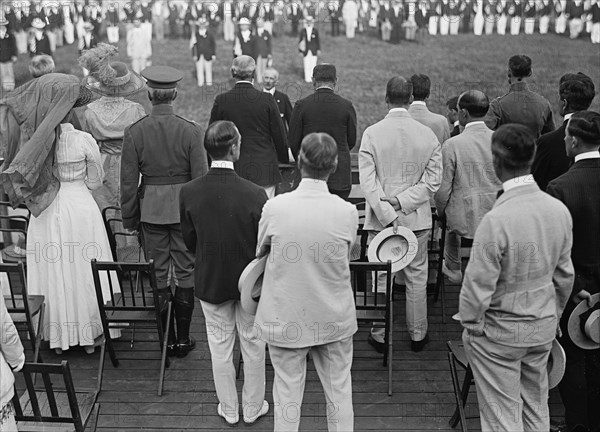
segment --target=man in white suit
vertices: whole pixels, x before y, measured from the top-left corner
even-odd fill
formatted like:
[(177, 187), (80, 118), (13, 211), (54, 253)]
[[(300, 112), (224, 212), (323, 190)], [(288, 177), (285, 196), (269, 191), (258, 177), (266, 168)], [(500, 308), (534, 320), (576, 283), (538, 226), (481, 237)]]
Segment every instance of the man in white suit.
[(426, 105), (426, 100), (430, 97), (431, 82), (429, 76), (422, 74), (414, 74), (411, 78), (413, 89), (413, 101), (408, 108), (408, 112), (412, 118), (430, 128), (435, 134), (440, 144), (443, 144), (450, 136), (450, 131), (448, 122), (445, 116), (431, 112)]
[[(405, 226), (414, 232), (418, 241), (418, 252), (414, 260), (402, 270), (406, 286), (406, 310), (408, 331), (411, 339), (411, 350), (420, 352), (428, 341), (427, 332), (428, 324), (427, 315), (426, 289), (428, 274), (427, 240), (432, 226), (430, 198), (439, 188), (442, 174), (442, 157), (440, 143), (432, 130), (412, 118), (406, 109), (412, 101), (412, 83), (399, 75), (387, 82), (386, 101), (390, 111), (384, 119), (364, 131), (358, 157), (360, 184), (366, 199), (366, 216), (364, 228), (370, 231), (369, 240), (388, 226)], [(371, 332), (369, 343), (378, 351), (383, 351), (383, 332), (378, 329)]]
[(492, 208), (501, 185), (493, 169), (491, 146), (493, 131), (488, 128), (483, 121), (489, 107), (489, 100), (482, 91), (471, 90), (462, 93), (457, 101), (459, 124), (465, 128), (462, 133), (449, 139), (443, 146), (443, 177), (441, 186), (435, 195), (435, 199), (438, 215), (445, 215), (448, 229), (445, 243), (443, 271), (449, 278), (452, 283), (460, 283), (462, 279), (460, 249), (461, 237), (473, 240), (476, 229), (484, 215)]
[(570, 294), (574, 279), (574, 269), (571, 261), (572, 221), (568, 208), (556, 199), (541, 191), (529, 173), (535, 152), (535, 136), (525, 125), (509, 124), (500, 127), (492, 136), (493, 166), (505, 192), (497, 199), (492, 210), (485, 215), (476, 231), (470, 258), (459, 298), (459, 315), (464, 328), (463, 339), (466, 354), (474, 375), (480, 412), (482, 431), (549, 431), (549, 425), (547, 364), (553, 340), (557, 332), (559, 320)]
[(356, 208), (328, 191), (327, 178), (337, 167), (337, 146), (332, 137), (324, 133), (311, 133), (303, 139), (298, 159), (302, 179), (296, 191), (278, 196), (265, 203), (259, 225), (257, 249), (259, 257), (268, 253), (261, 295), (254, 326), (269, 345), (269, 352), (274, 371), (273, 397), (275, 409), (274, 431), (298, 431), (306, 374), (306, 357), (309, 350), (325, 392), (328, 431), (352, 431), (354, 427), (352, 399), (351, 369), (353, 353), (353, 335), (357, 330), (356, 312), (350, 278), (349, 251), (355, 239), (358, 226), (358, 216)]

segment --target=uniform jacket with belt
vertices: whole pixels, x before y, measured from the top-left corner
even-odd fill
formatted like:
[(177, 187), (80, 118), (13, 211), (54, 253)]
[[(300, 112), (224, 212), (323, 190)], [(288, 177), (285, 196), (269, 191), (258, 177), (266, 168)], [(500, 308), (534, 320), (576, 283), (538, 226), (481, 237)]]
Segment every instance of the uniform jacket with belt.
[(431, 112), (426, 105), (413, 103), (409, 106), (408, 111), (412, 118), (430, 128), (435, 134), (440, 144), (443, 144), (450, 136), (450, 131), (447, 118), (441, 115)]
[[(441, 147), (437, 138), (430, 128), (416, 121), (405, 111), (392, 111), (381, 121), (369, 127), (364, 131), (358, 156), (360, 185), (366, 199), (366, 216), (364, 228), (368, 230), (381, 231), (398, 217), (400, 224), (414, 231), (431, 228), (432, 222), (430, 198), (439, 188), (442, 177), (442, 160)], [(385, 196), (398, 198), (402, 208), (397, 212), (389, 203), (379, 200)]]
[(271, 95), (256, 89), (248, 82), (238, 82), (233, 89), (216, 96), (212, 109), (209, 124), (219, 120), (229, 120), (235, 124), (241, 135), (241, 142), (240, 159), (235, 165), (235, 170), (240, 176), (261, 186), (270, 186), (281, 182), (281, 176), (279, 172), (279, 163), (289, 163), (287, 143), (283, 126), (277, 105)]
[[(156, 224), (175, 224), (180, 222), (179, 209), (179, 193), (184, 183), (207, 173), (207, 159), (203, 144), (204, 132), (198, 125), (174, 114), (172, 105), (167, 104), (153, 106), (152, 112), (127, 128), (124, 133), (121, 166), (121, 208), (124, 228), (137, 229), (140, 222)], [(142, 184), (138, 192), (139, 178), (142, 174)]]
[(518, 82), (510, 85), (510, 89), (508, 93), (491, 101), (489, 109), (485, 119), (486, 123), (490, 129), (495, 130), (502, 125), (510, 123), (518, 123), (529, 127), (536, 137), (554, 130), (554, 124), (552, 111), (549, 101), (541, 95), (530, 90), (528, 84), (524, 82)]
[(571, 258), (571, 249), (573, 237), (573, 224), (568, 208), (558, 200), (541, 191), (536, 184), (532, 183), (508, 190), (499, 197), (492, 210), (485, 215), (476, 231), (470, 258), (459, 297), (459, 312), (462, 325), (475, 334), (483, 335), (495, 343), (515, 347), (529, 347), (547, 344), (555, 338), (558, 322), (569, 297), (573, 284), (574, 273)]
[(206, 176), (191, 181), (182, 187), (180, 198), (181, 227), (184, 240), (189, 250), (195, 253), (196, 261), (194, 272), (195, 276), (196, 297), (213, 304), (220, 304), (229, 300), (239, 300), (238, 280), (245, 267), (255, 258), (259, 222), (263, 207), (267, 199), (264, 189), (247, 180), (241, 178), (233, 170), (226, 168), (211, 168)]
[(448, 228), (461, 236), (472, 239), (476, 229), (484, 215), (492, 208), (496, 198), (497, 192), (502, 186), (495, 173), (492, 162), (491, 140), (493, 132), (483, 123), (477, 123), (465, 128), (462, 133), (448, 140), (442, 148), (443, 166), (443, 178), (439, 189), (435, 195), (435, 201), (438, 213), (446, 215)]
[(357, 123), (356, 112), (352, 102), (338, 95), (328, 88), (319, 88), (312, 94), (303, 99), (297, 101), (292, 112), (288, 139), (294, 158), (297, 160), (303, 138), (307, 135), (314, 132), (322, 132), (330, 134), (337, 144), (338, 154), (338, 165), (336, 171), (329, 177), (328, 184), (331, 190), (343, 191), (351, 189), (352, 185), (351, 178), (351, 169), (350, 150), (356, 145)]

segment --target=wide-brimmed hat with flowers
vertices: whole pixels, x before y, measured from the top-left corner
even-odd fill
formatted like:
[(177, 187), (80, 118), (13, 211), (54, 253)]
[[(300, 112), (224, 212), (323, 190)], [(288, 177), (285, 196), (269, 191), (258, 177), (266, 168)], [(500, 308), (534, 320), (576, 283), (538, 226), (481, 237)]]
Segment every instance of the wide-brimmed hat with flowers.
[[(129, 69), (125, 63), (118, 61), (112, 61), (112, 58), (118, 54), (118, 48), (112, 45), (104, 43), (99, 43), (97, 47), (83, 52), (78, 61), (80, 65), (89, 71), (89, 75), (86, 79), (85, 85), (91, 90), (104, 96), (121, 97), (127, 97), (140, 92), (146, 88), (144, 80), (137, 74)], [(93, 78), (94, 83), (90, 78)]]

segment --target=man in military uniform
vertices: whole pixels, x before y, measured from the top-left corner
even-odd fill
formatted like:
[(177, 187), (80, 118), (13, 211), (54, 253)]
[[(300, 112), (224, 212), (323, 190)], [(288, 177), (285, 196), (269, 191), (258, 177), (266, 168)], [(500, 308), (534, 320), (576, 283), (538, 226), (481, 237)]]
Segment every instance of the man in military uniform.
[[(189, 332), (194, 304), (193, 270), (194, 266), (194, 255), (185, 247), (180, 226), (179, 205), (179, 192), (184, 183), (203, 175), (208, 171), (207, 159), (203, 144), (203, 130), (196, 124), (174, 114), (172, 104), (177, 95), (177, 83), (184, 77), (181, 72), (169, 66), (154, 66), (145, 69), (142, 74), (147, 80), (148, 96), (153, 106), (152, 112), (127, 128), (124, 132), (121, 173), (121, 203), (123, 224), (126, 229), (141, 231), (146, 259), (154, 259), (160, 301), (164, 311), (162, 320), (166, 320), (166, 305), (171, 296), (170, 269), (175, 278), (174, 310), (177, 327), (177, 339), (174, 331), (169, 334), (168, 344), (170, 354), (182, 357), (195, 348), (195, 341), (189, 336)], [(140, 173), (143, 178), (139, 184)]]

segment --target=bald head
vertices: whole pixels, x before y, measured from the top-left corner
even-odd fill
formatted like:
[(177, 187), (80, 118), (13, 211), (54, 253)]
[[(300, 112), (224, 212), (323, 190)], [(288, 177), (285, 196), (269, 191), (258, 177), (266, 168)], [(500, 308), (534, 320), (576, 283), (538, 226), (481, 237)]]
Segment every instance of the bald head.
[(400, 107), (409, 105), (412, 101), (413, 86), (411, 81), (401, 76), (395, 76), (388, 81), (386, 89), (386, 102), (391, 106), (395, 106)]
[(485, 93), (478, 90), (469, 90), (462, 93), (459, 97), (457, 104), (459, 112), (459, 120), (463, 126), (469, 122), (481, 120), (486, 115), (489, 108), (489, 100)]
[(251, 57), (246, 55), (237, 56), (233, 61), (231, 70), (233, 78), (238, 81), (243, 80), (251, 81), (254, 77), (256, 66), (255, 60)]

